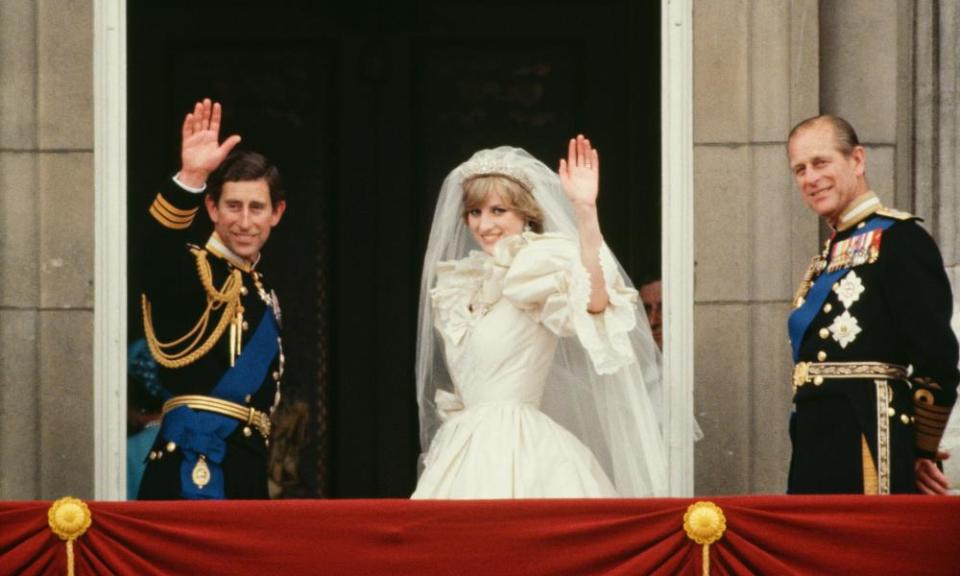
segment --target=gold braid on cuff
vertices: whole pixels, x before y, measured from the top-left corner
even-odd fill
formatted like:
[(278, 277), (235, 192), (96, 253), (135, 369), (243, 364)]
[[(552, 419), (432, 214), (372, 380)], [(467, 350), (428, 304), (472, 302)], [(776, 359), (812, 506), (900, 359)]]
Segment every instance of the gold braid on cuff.
[[(919, 449), (934, 454), (938, 451), (941, 440), (948, 423), (952, 406), (937, 406), (935, 394), (928, 388), (918, 388), (914, 393), (914, 405), (916, 421), (916, 444)], [(925, 380), (922, 385), (929, 386), (938, 386), (934, 383)]]

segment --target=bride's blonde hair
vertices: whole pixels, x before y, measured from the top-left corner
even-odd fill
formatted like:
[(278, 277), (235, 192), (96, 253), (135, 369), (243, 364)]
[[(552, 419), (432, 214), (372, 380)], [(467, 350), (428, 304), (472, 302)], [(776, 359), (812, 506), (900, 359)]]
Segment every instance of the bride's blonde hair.
[(499, 174), (487, 174), (473, 177), (466, 180), (462, 183), (463, 193), (463, 210), (462, 217), (466, 220), (470, 211), (481, 206), (490, 192), (495, 190), (507, 207), (517, 212), (529, 225), (531, 230), (537, 233), (543, 233), (543, 215), (539, 206), (528, 189), (519, 182), (507, 176)]

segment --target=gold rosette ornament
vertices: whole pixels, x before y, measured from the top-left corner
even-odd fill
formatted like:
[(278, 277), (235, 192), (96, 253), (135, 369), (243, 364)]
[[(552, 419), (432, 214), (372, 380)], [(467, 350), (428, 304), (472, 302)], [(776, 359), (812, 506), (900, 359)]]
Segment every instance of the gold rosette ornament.
[(704, 576), (709, 575), (709, 546), (721, 538), (726, 528), (726, 520), (720, 507), (710, 501), (699, 501), (690, 505), (684, 515), (684, 529), (691, 540), (702, 545), (703, 571)]
[(86, 503), (79, 499), (71, 497), (63, 497), (54, 502), (48, 511), (48, 522), (52, 531), (62, 540), (66, 541), (67, 553), (67, 576), (74, 576), (74, 562), (73, 541), (83, 535), (92, 523), (92, 515)]

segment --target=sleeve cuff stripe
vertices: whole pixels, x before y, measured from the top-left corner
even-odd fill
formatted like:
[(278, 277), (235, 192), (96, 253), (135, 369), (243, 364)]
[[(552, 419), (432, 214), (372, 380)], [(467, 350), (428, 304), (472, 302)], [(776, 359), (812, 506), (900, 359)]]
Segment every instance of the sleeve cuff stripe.
[(916, 421), (917, 424), (924, 427), (936, 429), (946, 429), (946, 422), (942, 422), (932, 421), (920, 418), (917, 418)]
[(934, 432), (938, 434), (944, 431), (947, 427), (941, 424), (930, 424), (926, 422), (921, 422), (917, 419), (917, 433), (927, 433)]
[(914, 404), (916, 409), (939, 414), (949, 414), (953, 406), (941, 406), (923, 403), (924, 402), (915, 402)]
[(934, 423), (939, 424), (945, 426), (949, 419), (945, 416), (941, 417), (930, 416), (925, 414), (918, 413), (915, 415), (917, 420), (926, 423)]
[(916, 420), (926, 425), (934, 425), (947, 426), (948, 418), (932, 418), (919, 414), (916, 416)]
[(938, 409), (939, 407), (932, 409), (929, 405), (921, 404), (915, 404), (914, 408), (917, 415), (921, 415), (939, 419), (947, 420), (951, 411), (951, 408), (946, 408)]
[(159, 213), (164, 215), (164, 217), (172, 222), (180, 223), (191, 222), (195, 218), (196, 211), (189, 214), (176, 213), (170, 212), (167, 206), (160, 202), (156, 201), (152, 204), (152, 208), (156, 209)]
[(915, 411), (919, 414), (924, 414), (939, 418), (947, 419), (951, 411), (951, 408), (937, 409), (933, 409), (932, 411), (930, 405), (920, 404), (914, 406)]
[(179, 230), (189, 228), (192, 223), (192, 218), (186, 222), (178, 222), (172, 221), (162, 214), (152, 205), (149, 211), (150, 213), (158, 223), (167, 228)]
[(189, 209), (183, 209), (176, 207), (160, 194), (158, 193), (153, 205), (158, 205), (164, 209), (164, 211), (173, 216), (182, 217), (191, 217), (195, 215), (200, 208), (196, 207)]
[(194, 216), (189, 216), (185, 217), (179, 216), (174, 216), (169, 214), (161, 206), (154, 204), (156, 205), (151, 206), (151, 210), (163, 217), (166, 221), (177, 224), (185, 224), (189, 225), (194, 220)]

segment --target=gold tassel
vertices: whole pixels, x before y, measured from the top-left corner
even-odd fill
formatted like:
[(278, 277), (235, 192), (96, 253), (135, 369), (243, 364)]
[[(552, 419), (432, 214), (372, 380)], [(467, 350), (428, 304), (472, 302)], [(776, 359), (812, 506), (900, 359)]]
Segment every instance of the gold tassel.
[(62, 540), (66, 540), (67, 564), (67, 576), (75, 576), (75, 563), (73, 542), (85, 533), (92, 523), (92, 515), (86, 503), (76, 498), (70, 497), (63, 497), (53, 503), (48, 511), (48, 523), (52, 531)]
[(703, 576), (709, 576), (709, 546), (722, 537), (726, 527), (725, 517), (720, 507), (709, 501), (699, 501), (690, 505), (684, 515), (684, 528), (689, 538), (698, 544), (702, 544), (702, 572)]
[(795, 294), (793, 301), (794, 308), (798, 308), (802, 306), (805, 300), (804, 299), (812, 286), (814, 277), (816, 274), (821, 257), (818, 255), (812, 259)]
[(236, 333), (237, 342), (236, 343), (236, 352), (238, 357), (242, 352), (243, 329), (244, 315), (244, 311), (242, 306), (239, 305), (237, 313), (236, 324), (237, 328)]
[(236, 335), (237, 327), (235, 322), (230, 324), (229, 331), (229, 351), (230, 365), (232, 368), (235, 364), (235, 360), (237, 353), (236, 346), (237, 342), (236, 339)]

